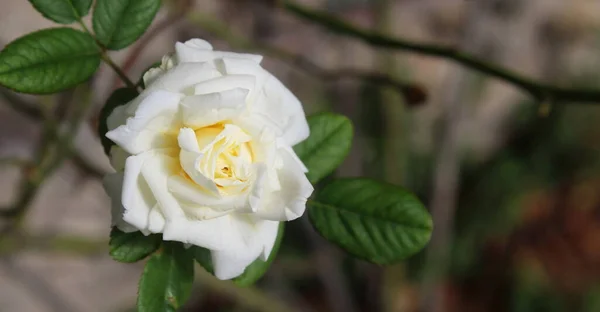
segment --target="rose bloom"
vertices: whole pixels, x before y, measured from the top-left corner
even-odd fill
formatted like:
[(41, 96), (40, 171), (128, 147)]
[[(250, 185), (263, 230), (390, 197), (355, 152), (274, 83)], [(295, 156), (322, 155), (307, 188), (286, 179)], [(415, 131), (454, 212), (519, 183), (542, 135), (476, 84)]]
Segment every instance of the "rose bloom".
[(103, 184), (112, 200), (113, 225), (126, 232), (161, 233), (164, 240), (181, 242), (210, 249), (215, 276), (220, 279), (231, 279), (243, 273), (246, 267), (258, 258), (266, 260), (271, 252), (277, 235), (279, 222), (292, 220), (302, 216), (313, 187), (305, 176), (306, 168), (290, 147), (308, 138), (309, 128), (300, 102), (281, 82), (260, 66), (262, 56), (215, 51), (207, 41), (194, 39), (175, 46), (176, 52), (172, 57), (164, 57), (160, 67), (149, 70), (143, 77), (146, 88), (138, 97), (125, 105), (115, 108), (107, 119), (108, 131), (106, 136), (115, 143), (110, 152), (111, 163), (117, 172), (106, 176)]

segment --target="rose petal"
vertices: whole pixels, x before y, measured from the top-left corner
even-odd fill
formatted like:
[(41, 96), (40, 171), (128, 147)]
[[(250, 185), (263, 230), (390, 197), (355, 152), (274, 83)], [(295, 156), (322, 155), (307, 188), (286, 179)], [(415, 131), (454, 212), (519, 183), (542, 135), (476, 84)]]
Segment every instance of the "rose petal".
[(204, 81), (194, 86), (194, 94), (198, 95), (216, 93), (238, 88), (249, 90), (254, 89), (256, 84), (256, 78), (251, 75), (226, 75), (228, 76), (223, 76)]
[(190, 205), (195, 204), (198, 206), (205, 206), (220, 210), (227, 210), (234, 209), (230, 207), (240, 200), (231, 196), (225, 197), (217, 197), (213, 194), (208, 192), (205, 188), (179, 175), (173, 175), (168, 178), (168, 189), (175, 197), (182, 201), (187, 201)]
[(161, 90), (179, 93), (186, 93), (190, 94), (193, 89), (193, 86), (207, 80), (222, 76), (213, 63), (180, 63), (175, 66), (158, 78), (141, 93), (140, 97), (144, 97), (149, 93), (157, 90)]
[(267, 116), (274, 120), (278, 119), (284, 124), (282, 128), (283, 132), (283, 138), (289, 146), (293, 146), (306, 139), (309, 135), (309, 129), (303, 108), (299, 100), (275, 77), (269, 74), (270, 77), (264, 85), (263, 93), (260, 94), (255, 107), (257, 111), (261, 112)]
[(219, 194), (218, 189), (214, 182), (208, 177), (203, 174), (199, 169), (198, 162), (204, 157), (201, 153), (193, 130), (189, 128), (181, 128), (178, 137), (178, 142), (181, 149), (179, 156), (180, 165), (181, 165), (183, 169), (194, 182), (218, 198)]
[(104, 177), (103, 182), (103, 186), (106, 192), (111, 199), (111, 226), (115, 226), (119, 228), (122, 232), (133, 232), (139, 230), (123, 220), (123, 215), (124, 209), (121, 200), (122, 191), (124, 175), (122, 171), (121, 172), (108, 174)]
[(148, 152), (137, 156), (131, 156), (127, 158), (125, 165), (121, 202), (124, 208), (123, 220), (141, 230), (148, 228), (148, 220), (150, 211), (156, 204), (156, 200), (152, 192), (148, 186), (144, 178), (141, 174), (141, 169), (146, 158), (150, 156), (152, 152)]
[(271, 252), (277, 236), (279, 222), (261, 220), (257, 220), (246, 216), (233, 216), (234, 225), (245, 239), (245, 247), (236, 249), (230, 248), (223, 250), (213, 250), (211, 253), (215, 276), (222, 280), (232, 279), (242, 274), (248, 265), (260, 257), (265, 260)]
[(232, 249), (244, 248), (244, 241), (237, 227), (233, 222), (230, 214), (221, 217), (205, 220), (200, 220), (190, 219), (186, 217), (181, 217), (167, 220), (163, 234), (163, 240), (177, 241), (191, 244), (213, 250)]
[(177, 112), (182, 95), (175, 93), (164, 91), (156, 91), (149, 94), (139, 105), (134, 116), (127, 119), (126, 123), (108, 132), (106, 136), (130, 154), (138, 154), (149, 150), (153, 148), (160, 148), (172, 146), (172, 141), (169, 134), (165, 132), (173, 128), (177, 128), (178, 118)]
[(280, 221), (288, 221), (293, 220), (301, 216), (304, 212), (306, 208), (306, 202), (312, 193), (314, 189), (312, 185), (308, 180), (305, 175), (302, 168), (287, 149), (279, 149), (280, 156), (283, 162), (283, 166), (277, 172), (281, 187), (279, 191), (264, 194), (263, 206), (254, 214), (258, 217), (269, 220)]
[(245, 100), (249, 90), (239, 88), (235, 88), (219, 92), (200, 95), (188, 96), (182, 101), (183, 121), (184, 125), (197, 129), (215, 124), (218, 122), (234, 118), (241, 114), (245, 109), (246, 105)]
[[(184, 43), (176, 43), (175, 47), (178, 60), (182, 63), (189, 62), (209, 62), (219, 58), (227, 57), (230, 58), (237, 58), (250, 60), (259, 64), (262, 60), (262, 56), (253, 54), (239, 53), (231, 52), (213, 51), (211, 46), (205, 41), (197, 39), (193, 39)], [(207, 49), (208, 45), (211, 48)]]

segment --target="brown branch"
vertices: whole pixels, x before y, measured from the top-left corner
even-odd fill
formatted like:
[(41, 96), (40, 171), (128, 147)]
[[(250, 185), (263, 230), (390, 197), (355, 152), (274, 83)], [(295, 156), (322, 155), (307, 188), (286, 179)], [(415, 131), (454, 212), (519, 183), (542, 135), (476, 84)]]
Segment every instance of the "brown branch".
[(489, 63), (472, 55), (451, 46), (445, 46), (433, 44), (419, 43), (403, 39), (390, 37), (355, 26), (324, 11), (316, 10), (297, 4), (292, 1), (280, 0), (280, 5), (288, 12), (302, 19), (319, 25), (333, 32), (358, 39), (372, 46), (391, 49), (402, 50), (447, 59), (474, 70), (506, 82), (528, 93), (535, 99), (541, 101), (549, 100), (565, 102), (600, 103), (600, 90), (590, 89), (566, 88), (537, 81), (497, 65)]
[(91, 97), (89, 91), (89, 86), (86, 85), (76, 90), (75, 99), (71, 104), (71, 113), (64, 129), (64, 135), (59, 125), (50, 114), (46, 113), (40, 146), (32, 165), (27, 165), (22, 167), (23, 176), (16, 201), (9, 207), (0, 211), (0, 217), (10, 219), (8, 224), (3, 228), (0, 234), (4, 237), (15, 229), (24, 217), (43, 182), (60, 167), (64, 160), (73, 154), (72, 142), (83, 119), (86, 111), (91, 102)]

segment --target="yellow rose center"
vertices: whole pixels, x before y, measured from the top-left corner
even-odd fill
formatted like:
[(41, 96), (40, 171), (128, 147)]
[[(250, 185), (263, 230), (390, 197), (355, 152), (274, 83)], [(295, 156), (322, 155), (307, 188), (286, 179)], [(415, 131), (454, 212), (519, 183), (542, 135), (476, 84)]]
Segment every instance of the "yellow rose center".
[(218, 124), (201, 128), (194, 131), (198, 145), (203, 156), (196, 165), (196, 169), (216, 184), (220, 192), (229, 194), (230, 193), (239, 192), (244, 190), (252, 174), (251, 166), (253, 162), (253, 156), (251, 142), (251, 137), (243, 130), (237, 126), (232, 124)]

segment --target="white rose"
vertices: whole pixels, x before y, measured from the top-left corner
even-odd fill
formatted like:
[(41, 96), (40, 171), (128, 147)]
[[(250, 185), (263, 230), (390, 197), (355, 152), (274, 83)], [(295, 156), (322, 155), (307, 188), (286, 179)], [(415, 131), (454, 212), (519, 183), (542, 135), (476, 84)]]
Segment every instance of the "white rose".
[(113, 224), (125, 231), (141, 231), (146, 234), (162, 233), (164, 240), (177, 241), (207, 248), (211, 251), (215, 274), (219, 279), (231, 279), (241, 274), (248, 265), (258, 258), (266, 260), (272, 250), (277, 234), (279, 222), (296, 219), (302, 215), (313, 188), (305, 176), (306, 169), (291, 147), (307, 138), (309, 131), (304, 112), (298, 99), (274, 77), (260, 66), (261, 56), (214, 51), (209, 43), (195, 38), (185, 43), (177, 43), (175, 56), (164, 58), (161, 66), (147, 72), (144, 77), (146, 88), (136, 99), (115, 109), (107, 120), (109, 131), (106, 136), (117, 144), (111, 150), (111, 161), (117, 172), (105, 177), (105, 187), (113, 201)]

